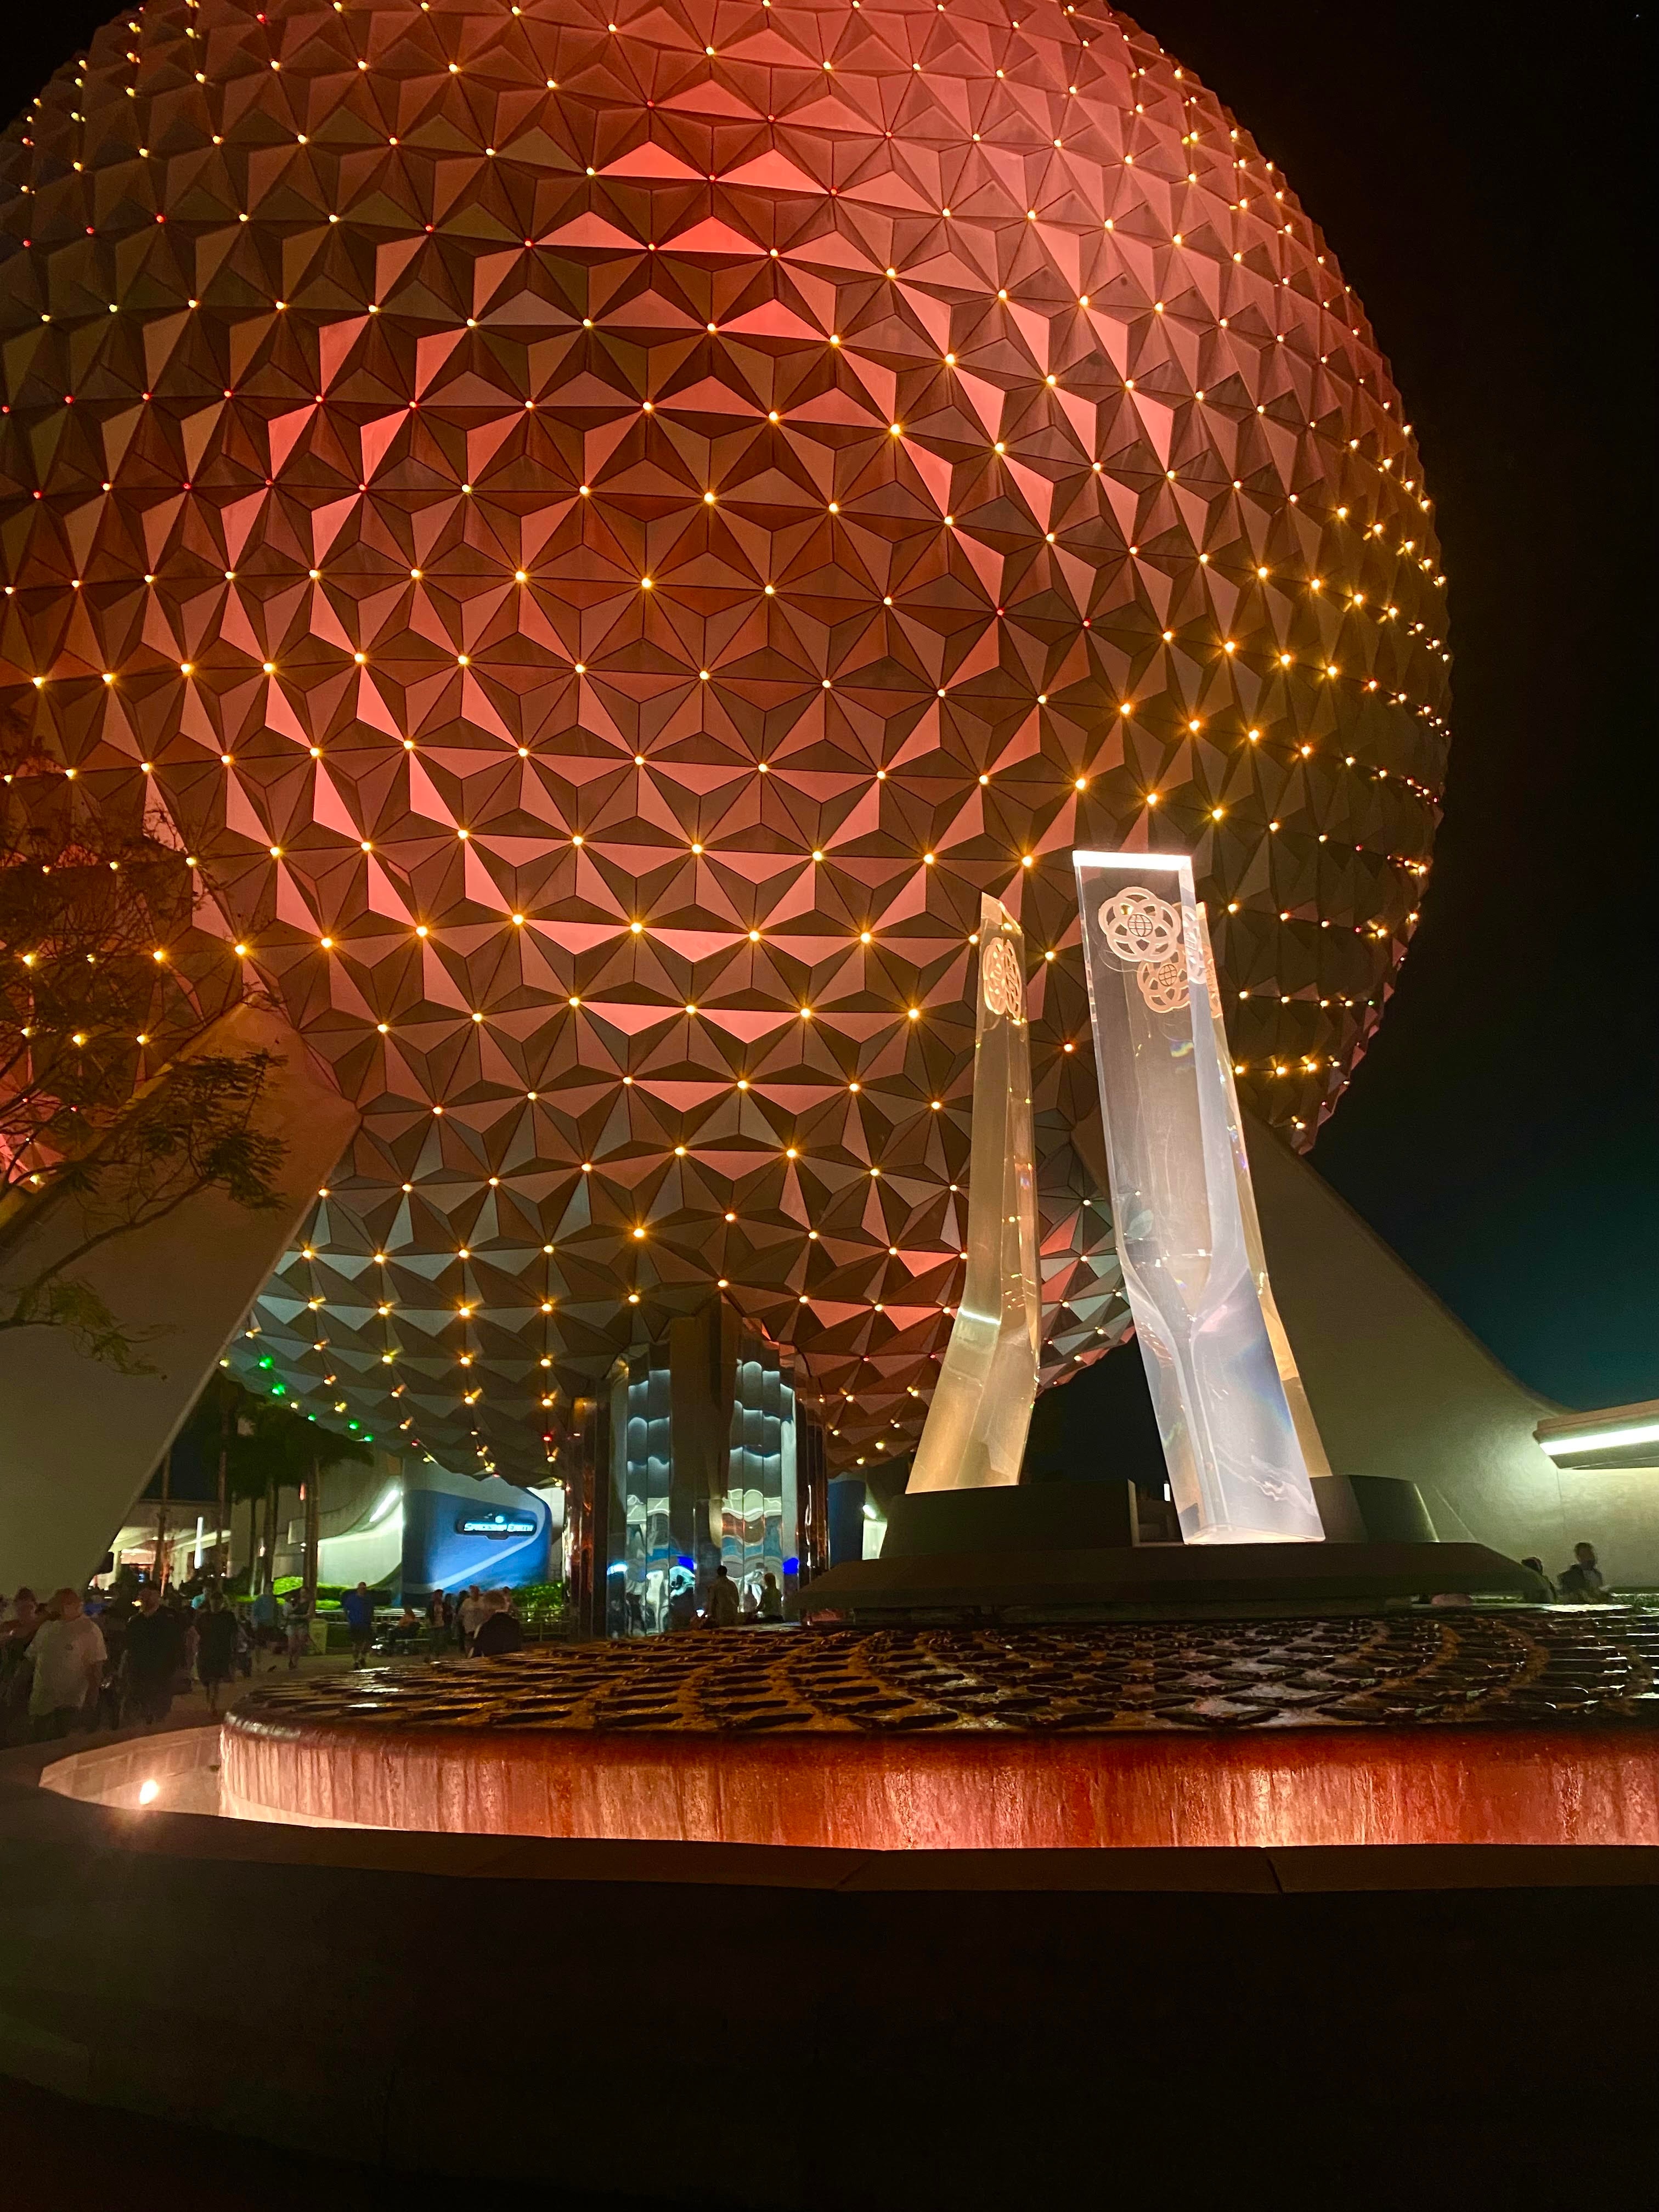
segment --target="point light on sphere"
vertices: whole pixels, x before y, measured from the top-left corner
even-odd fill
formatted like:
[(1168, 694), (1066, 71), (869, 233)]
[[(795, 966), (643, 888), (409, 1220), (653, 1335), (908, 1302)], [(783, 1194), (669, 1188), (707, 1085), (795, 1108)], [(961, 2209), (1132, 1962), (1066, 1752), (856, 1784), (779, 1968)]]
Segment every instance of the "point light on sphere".
[[(969, 963), (981, 891), (1010, 902), (1030, 948), (1049, 1373), (1106, 1349), (1127, 1324), (1086, 1127), (1097, 1115), (1067, 853), (1074, 843), (1192, 848), (1214, 930), (1241, 1094), (1297, 1142), (1308, 1142), (1364, 1048), (1420, 908), (1447, 750), (1446, 592), (1419, 458), (1362, 309), (1281, 173), (1146, 32), (1100, 9), (996, 22), (916, 0), (869, 0), (842, 19), (775, 0), (752, 55), (659, 9), (633, 27), (583, 0), (476, 5), (418, 42), (400, 5), (165, 1), (105, 28), (0, 142), (0, 684), (66, 763), (112, 787), (134, 777), (210, 872), (225, 928), (366, 1115), (355, 1155), (260, 1304), (262, 1339), (302, 1389), (338, 1370), (352, 1403), (440, 1455), (534, 1478), (555, 1391), (590, 1387), (632, 1338), (716, 1287), (800, 1351), (836, 1413), (832, 1465), (914, 1441), (958, 1290), (973, 1036)], [(384, 1249), (385, 1313), (356, 1298), (366, 1255)]]

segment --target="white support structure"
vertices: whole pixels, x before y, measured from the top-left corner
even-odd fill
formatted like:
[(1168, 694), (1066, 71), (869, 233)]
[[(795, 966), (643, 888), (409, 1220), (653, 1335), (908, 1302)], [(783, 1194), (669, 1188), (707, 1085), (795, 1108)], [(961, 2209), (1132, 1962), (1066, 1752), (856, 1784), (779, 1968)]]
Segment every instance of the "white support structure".
[(1185, 1542), (1322, 1541), (1323, 1530), (1310, 1476), (1329, 1473), (1268, 1281), (1206, 922), (1186, 854), (1074, 852), (1116, 1240)]
[[(214, 1190), (191, 1200), (173, 1214), (101, 1247), (80, 1269), (125, 1329), (143, 1333), (155, 1373), (126, 1376), (84, 1358), (61, 1328), (29, 1329), (0, 1338), (0, 1570), (9, 1588), (80, 1586), (92, 1575), (202, 1389), (224, 1348), (359, 1127), (360, 1113), (316, 1071), (300, 1034), (276, 1012), (244, 1004), (212, 1025), (191, 1048), (192, 1053), (272, 1053), (277, 1059), (258, 1110), (260, 1126), (288, 1146), (276, 1179), (287, 1201), (278, 1211), (252, 1212)], [(41, 1258), (76, 1225), (66, 1209), (46, 1217), (36, 1237)]]
[(1023, 931), (1000, 902), (986, 896), (981, 902), (965, 1282), (907, 1487), (910, 1492), (1017, 1485), (1038, 1381), (1041, 1314), (1036, 1213), (1029, 1027), (1025, 998)]

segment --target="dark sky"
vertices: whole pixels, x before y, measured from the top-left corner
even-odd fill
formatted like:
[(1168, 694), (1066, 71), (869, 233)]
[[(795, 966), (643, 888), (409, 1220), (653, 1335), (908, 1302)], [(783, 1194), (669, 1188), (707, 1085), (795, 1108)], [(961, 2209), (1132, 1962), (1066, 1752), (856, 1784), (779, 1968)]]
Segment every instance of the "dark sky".
[[(1654, 121), (1650, 23), (1637, 8), (1592, 0), (1539, 16), (1471, 0), (1395, 0), (1364, 8), (1319, 0), (1146, 0), (1139, 19), (1231, 106), (1325, 230), (1393, 362), (1437, 501), (1451, 601), (1455, 731), (1445, 816), (1421, 927), (1380, 1036), (1313, 1154), (1316, 1166), (1517, 1374), (1573, 1406), (1659, 1396), (1659, 967), (1655, 923), (1654, 468)], [(112, 9), (100, 0), (11, 8), (0, 64), (0, 112), (12, 115)], [(1073, 1387), (1116, 1401), (1124, 1390), (1103, 1372)]]
[(1224, 7), (1208, 0), (1147, 0), (1146, 21), (1245, 121), (1328, 234), (1390, 356), (1436, 499), (1451, 599), (1454, 732), (1445, 812), (1422, 925), (1376, 1042), (1312, 1156), (1319, 1169), (1513, 1370), (1539, 1389), (1583, 1407), (1659, 1395), (1659, 933), (1655, 929), (1654, 447), (1654, 139), (1650, 18), (1595, 0), (1559, 13), (1408, 0), (1363, 10), (1310, 0)]

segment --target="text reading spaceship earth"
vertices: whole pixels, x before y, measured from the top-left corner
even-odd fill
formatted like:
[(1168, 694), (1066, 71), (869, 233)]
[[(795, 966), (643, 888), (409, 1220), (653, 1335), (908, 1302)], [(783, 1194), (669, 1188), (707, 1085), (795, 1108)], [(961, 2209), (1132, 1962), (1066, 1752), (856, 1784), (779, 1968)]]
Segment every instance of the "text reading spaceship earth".
[(534, 1475), (584, 1381), (715, 1288), (807, 1355), (837, 1465), (915, 1438), (962, 1276), (977, 901), (994, 892), (1024, 921), (1030, 975), (1051, 1373), (1121, 1335), (1068, 852), (1074, 843), (1192, 848), (1215, 928), (1242, 1093), (1272, 1121), (1310, 1137), (1374, 1024), (1420, 900), (1445, 752), (1444, 587), (1418, 455), (1359, 305), (1282, 177), (1212, 98), (1126, 17), (1010, 0), (171, 0), (117, 17), (4, 139), (0, 281), (0, 682), (83, 775), (138, 779), (212, 884), (215, 921), (365, 1112), (363, 1134), (258, 1310), (264, 1344), (312, 1407), (340, 1407), (452, 1463)]

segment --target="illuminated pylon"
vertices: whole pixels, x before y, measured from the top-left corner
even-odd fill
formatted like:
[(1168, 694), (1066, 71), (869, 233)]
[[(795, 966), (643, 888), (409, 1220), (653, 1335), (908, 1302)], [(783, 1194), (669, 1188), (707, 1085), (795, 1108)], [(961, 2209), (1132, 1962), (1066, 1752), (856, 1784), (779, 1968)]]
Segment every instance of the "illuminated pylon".
[(1191, 859), (1176, 854), (1074, 852), (1115, 1231), (1125, 1285), (1146, 1370), (1183, 1538), (1188, 1543), (1320, 1540), (1323, 1533), (1310, 1472), (1328, 1473), (1268, 1283), (1204, 910), (1196, 899)]
[(913, 1492), (983, 1487), (1018, 1483), (1038, 1379), (1041, 1309), (1037, 1259), (1029, 1024), (1024, 992), (1024, 933), (999, 900), (981, 897), (965, 1283), (907, 1488)]

